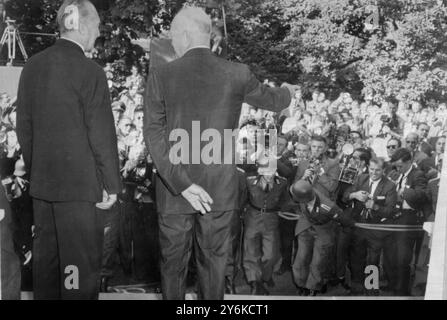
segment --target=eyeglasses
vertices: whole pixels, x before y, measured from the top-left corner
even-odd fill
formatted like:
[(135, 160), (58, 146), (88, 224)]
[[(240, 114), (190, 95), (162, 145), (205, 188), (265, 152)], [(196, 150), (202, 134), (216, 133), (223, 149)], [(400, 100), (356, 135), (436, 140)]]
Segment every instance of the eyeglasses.
[(417, 144), (417, 141), (406, 141), (407, 144)]
[(397, 145), (389, 145), (388, 144), (387, 149), (397, 149)]

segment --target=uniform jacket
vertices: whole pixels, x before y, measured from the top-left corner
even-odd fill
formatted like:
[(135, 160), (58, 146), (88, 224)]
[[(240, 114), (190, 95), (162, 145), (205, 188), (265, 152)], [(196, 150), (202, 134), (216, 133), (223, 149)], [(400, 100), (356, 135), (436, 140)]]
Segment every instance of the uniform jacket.
[[(277, 112), (290, 104), (290, 92), (284, 88), (269, 88), (258, 81), (246, 65), (229, 62), (214, 55), (207, 48), (197, 48), (189, 51), (181, 58), (150, 70), (145, 97), (144, 137), (162, 183), (157, 183), (157, 210), (163, 214), (194, 213), (196, 212), (180, 194), (194, 182), (204, 188), (214, 200), (211, 211), (230, 211), (238, 208), (238, 182), (235, 160), (235, 145), (230, 141), (226, 141), (227, 148), (222, 147), (220, 151), (220, 163), (204, 164), (200, 158), (200, 150), (210, 142), (204, 141), (200, 142), (200, 137), (193, 136), (192, 124), (193, 120), (200, 124), (200, 132), (210, 128), (221, 137), (224, 145), (224, 130), (237, 128), (243, 101), (253, 106)], [(170, 141), (169, 137), (174, 129), (179, 129), (190, 141), (189, 155), (184, 153), (186, 160), (177, 165), (170, 160), (169, 154), (176, 141)], [(224, 152), (231, 149), (234, 152)]]
[(60, 38), (53, 46), (34, 56), (26, 63), (21, 75), (18, 92), (17, 125), (17, 133), (27, 168), (30, 173), (30, 193), (33, 197), (48, 201), (77, 201), (98, 202), (102, 200), (102, 190), (106, 189), (110, 194), (118, 194), (121, 189), (118, 161), (117, 142), (106, 76), (101, 67), (86, 57), (82, 49), (77, 44)]
[(297, 207), (298, 212), (301, 213), (301, 217), (298, 221), (296, 225), (295, 231), (295, 235), (298, 235), (302, 232), (312, 227), (318, 232), (333, 232), (334, 225), (333, 221), (341, 221), (339, 220), (343, 215), (342, 210), (331, 200), (323, 194), (316, 190), (317, 195), (313, 212), (309, 212), (305, 205), (301, 204)]
[[(319, 191), (327, 197), (331, 199), (335, 199), (335, 193), (339, 183), (340, 166), (337, 160), (330, 159), (325, 156), (322, 161), (322, 167), (323, 171), (315, 181), (314, 184), (314, 188)], [(295, 180), (300, 180), (303, 176), (305, 172), (309, 167), (309, 160), (306, 160), (299, 163), (296, 175)]]
[(263, 190), (262, 176), (252, 176), (247, 178), (247, 198), (249, 206), (248, 207), (249, 210), (257, 210), (256, 208), (264, 209), (268, 211), (280, 211), (282, 205), (287, 199), (288, 195), (287, 185), (288, 187), (287, 179), (279, 176), (275, 176), (272, 184), (269, 191)]

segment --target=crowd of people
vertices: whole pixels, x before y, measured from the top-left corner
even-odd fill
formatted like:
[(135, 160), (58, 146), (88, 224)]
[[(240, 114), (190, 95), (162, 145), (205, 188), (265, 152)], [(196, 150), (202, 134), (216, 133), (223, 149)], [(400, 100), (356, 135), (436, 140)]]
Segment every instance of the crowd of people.
[[(417, 101), (409, 105), (398, 101), (383, 101), (378, 105), (374, 100), (374, 92), (368, 92), (361, 103), (344, 91), (333, 102), (327, 99), (324, 92), (314, 91), (310, 101), (303, 100), (303, 92), (298, 90), (290, 106), (277, 115), (244, 104), (240, 124), (242, 135), (241, 144), (256, 146), (267, 129), (276, 129), (279, 134), (277, 138), (277, 173), (265, 172), (261, 160), (255, 165), (240, 165), (242, 187), (247, 194), (241, 203), (241, 217), (244, 224), (242, 266), (254, 294), (269, 294), (266, 285), (274, 283), (273, 268), (282, 260), (277, 275), (291, 270), (299, 295), (324, 294), (329, 286), (341, 286), (353, 295), (367, 295), (391, 294), (403, 296), (424, 294), (429, 252), (427, 234), (420, 230), (424, 221), (434, 221), (446, 136), (446, 105), (442, 102), (436, 109), (424, 108)], [(380, 285), (368, 291), (364, 286), (365, 268), (372, 265), (380, 269)], [(234, 291), (232, 274), (227, 274), (227, 292)], [(273, 177), (284, 178), (286, 182), (280, 180), (265, 189)], [(260, 158), (255, 148), (247, 158)], [(287, 189), (295, 201), (288, 201), (281, 194), (287, 195)]]
[[(289, 107), (278, 114), (243, 105), (240, 121), (240, 145), (256, 145), (264, 129), (276, 129), (278, 133), (276, 155), (278, 160), (277, 173), (266, 169), (261, 162), (239, 165), (241, 196), (239, 216), (233, 221), (232, 242), (226, 274), (226, 293), (236, 293), (234, 282), (238, 271), (242, 269), (253, 294), (269, 294), (266, 286), (274, 286), (274, 276), (291, 271), (299, 295), (314, 295), (324, 293), (328, 286), (341, 286), (353, 294), (379, 294), (378, 288), (364, 291), (362, 279), (366, 265), (380, 266), (382, 279), (386, 279), (389, 291), (399, 295), (423, 295), (427, 266), (427, 239), (423, 232), (411, 231), (395, 232), (386, 228), (390, 224), (410, 226), (417, 226), (434, 218), (447, 130), (447, 106), (442, 102), (436, 109), (424, 108), (418, 101), (409, 105), (398, 101), (384, 101), (377, 103), (373, 92), (366, 92), (362, 102), (355, 100), (348, 92), (343, 92), (333, 101), (328, 100), (324, 92), (314, 90), (309, 101), (303, 98), (304, 93), (298, 90)], [(124, 186), (119, 203), (107, 217), (102, 274), (103, 290), (107, 291), (107, 280), (114, 276), (117, 251), (123, 268), (130, 272), (133, 250), (130, 245), (138, 226), (128, 227), (129, 221), (121, 217), (138, 212), (142, 217), (129, 219), (142, 222), (156, 218), (153, 176), (156, 172), (143, 138), (143, 95), (146, 83), (138, 66), (133, 66), (125, 81), (115, 82), (113, 66), (109, 63), (104, 69), (108, 80), (116, 129), (121, 173)], [(16, 250), (26, 267), (32, 255), (32, 206), (28, 191), (28, 178), (15, 131), (16, 123), (15, 100), (6, 94), (0, 94), (1, 119), (0, 142), (1, 180), (14, 213), (15, 228), (14, 239)], [(300, 216), (313, 213), (321, 214), (326, 218), (314, 220), (308, 216), (309, 226), (300, 227)], [(294, 190), (315, 195), (302, 203), (300, 195), (293, 202)], [(343, 219), (328, 218), (325, 214), (336, 210)], [(372, 224), (377, 229), (359, 229), (356, 224)], [(155, 234), (152, 249), (158, 251), (157, 238)], [(302, 181), (312, 186), (312, 191), (308, 191)], [(420, 268), (422, 281), (418, 282)], [(149, 241), (143, 237), (139, 241)], [(266, 85), (275, 85), (266, 81)]]

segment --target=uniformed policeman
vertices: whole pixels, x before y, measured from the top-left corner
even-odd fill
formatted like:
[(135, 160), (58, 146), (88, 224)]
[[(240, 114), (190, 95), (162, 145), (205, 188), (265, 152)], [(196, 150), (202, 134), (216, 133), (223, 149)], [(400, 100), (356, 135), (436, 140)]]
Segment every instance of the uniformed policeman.
[(268, 167), (260, 167), (256, 176), (247, 177), (247, 185), (248, 199), (247, 210), (244, 219), (244, 250), (243, 267), (253, 295), (269, 295), (263, 283), (273, 284), (272, 278), (273, 268), (280, 258), (279, 243), (279, 226), (278, 213), (281, 205), (287, 196), (287, 179), (277, 175), (275, 169)]
[(350, 223), (344, 219), (342, 210), (332, 201), (310, 185), (307, 181), (300, 180), (291, 185), (290, 192), (292, 198), (297, 204), (297, 213), (301, 216), (298, 222), (295, 230), (295, 234), (298, 238), (298, 250), (293, 265), (293, 272), (294, 280), (298, 288), (298, 295), (309, 295), (314, 296), (322, 292), (326, 284), (330, 255), (333, 249), (334, 243), (334, 233), (335, 221), (346, 224)]

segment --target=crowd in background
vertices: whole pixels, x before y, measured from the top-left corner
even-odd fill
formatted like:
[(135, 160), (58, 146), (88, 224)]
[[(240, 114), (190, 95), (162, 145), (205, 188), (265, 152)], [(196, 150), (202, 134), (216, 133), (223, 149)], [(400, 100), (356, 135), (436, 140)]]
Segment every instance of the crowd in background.
[[(424, 222), (435, 213), (436, 204), (447, 126), (447, 108), (445, 103), (440, 103), (436, 109), (427, 108), (418, 102), (408, 104), (398, 101), (376, 101), (374, 92), (367, 92), (360, 102), (346, 92), (342, 92), (337, 99), (330, 101), (322, 91), (315, 90), (308, 101), (302, 92), (298, 90), (289, 107), (277, 115), (243, 104), (240, 121), (240, 144), (256, 143), (261, 129), (275, 128), (278, 132), (278, 175), (286, 179), (289, 185), (314, 173), (329, 163), (336, 164), (329, 169), (316, 172), (317, 179), (311, 181), (316, 189), (321, 188), (343, 211), (351, 207), (346, 198), (346, 193), (359, 191), (354, 189), (361, 174), (368, 174), (371, 159), (383, 158), (379, 165), (389, 179), (398, 185), (400, 173), (393, 165), (407, 156), (402, 149), (409, 150), (412, 166), (423, 174), (422, 186), (424, 194), (424, 205), (416, 211), (424, 211)], [(133, 66), (128, 77), (124, 80), (117, 81), (112, 65), (108, 63), (104, 69), (109, 83), (112, 101), (112, 110), (116, 127), (121, 174), (125, 186), (114, 214), (109, 215), (106, 225), (103, 278), (108, 279), (114, 276), (118, 256), (121, 267), (128, 273), (135, 272), (139, 264), (144, 266), (139, 269), (143, 279), (147, 269), (148, 260), (144, 252), (135, 253), (135, 242), (152, 242), (154, 250), (158, 250), (156, 228), (148, 235), (146, 224), (156, 225), (154, 186), (152, 177), (155, 171), (143, 138), (143, 95), (146, 82), (137, 65)], [(15, 99), (3, 93), (0, 97), (0, 146), (1, 178), (13, 210), (15, 223), (14, 242), (24, 264), (29, 266), (32, 244), (32, 206), (27, 192), (29, 183), (15, 132), (16, 122)], [(283, 218), (271, 222), (275, 230), (272, 241), (278, 244), (280, 255), (268, 256), (268, 245), (258, 254), (259, 261), (270, 261), (270, 268), (274, 268), (281, 259), (280, 269), (275, 268), (277, 276), (293, 269), (299, 256), (294, 232), (296, 221)], [(346, 290), (351, 289), (345, 278), (345, 270), (352, 267), (349, 248), (353, 242), (352, 237), (347, 240), (343, 238), (343, 228), (339, 227), (335, 232), (333, 253), (327, 263), (331, 265), (317, 289), (298, 285), (301, 294), (321, 293), (329, 285), (342, 285)], [(233, 265), (227, 275), (229, 286), (226, 292), (234, 290), (231, 286), (238, 269), (243, 269), (247, 276), (252, 270), (253, 262), (244, 260), (244, 252), (252, 250), (247, 238), (241, 234), (241, 225), (245, 225), (244, 213), (250, 205), (250, 201), (241, 201), (240, 219), (236, 223), (231, 256), (235, 258), (229, 264)], [(251, 193), (245, 182), (251, 177), (259, 175), (257, 168), (253, 169), (241, 165), (241, 194)], [(259, 294), (267, 293), (267, 289), (259, 285), (251, 292)], [(272, 285), (273, 277), (271, 271), (265, 282)], [(415, 250), (415, 257), (420, 254), (421, 250)], [(157, 267), (152, 268), (149, 272), (157, 272)], [(392, 156), (399, 151), (400, 158)], [(423, 239), (418, 240), (421, 248)], [(266, 85), (275, 85), (266, 81)]]

